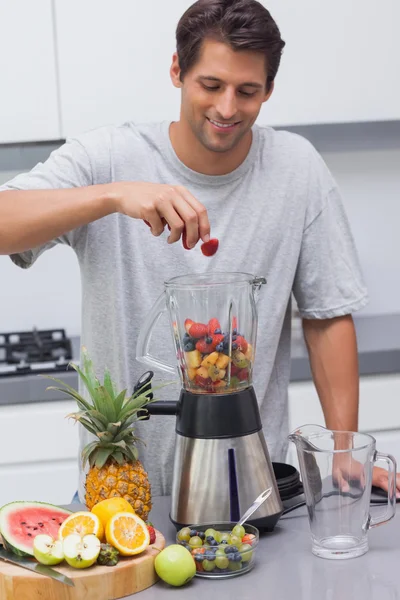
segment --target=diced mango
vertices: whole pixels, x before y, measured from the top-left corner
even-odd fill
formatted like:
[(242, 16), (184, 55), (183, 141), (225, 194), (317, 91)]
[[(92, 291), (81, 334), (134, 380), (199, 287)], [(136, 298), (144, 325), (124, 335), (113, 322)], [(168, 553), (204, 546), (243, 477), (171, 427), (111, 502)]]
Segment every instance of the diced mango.
[(230, 358), (230, 357), (225, 354), (221, 353), (220, 352), (217, 360), (216, 363), (215, 363), (218, 368), (222, 369), (226, 369), (231, 359)]
[(189, 367), (187, 371), (189, 379), (189, 380), (193, 381), (197, 373), (197, 369), (195, 368)]
[(205, 379), (208, 379), (209, 377), (208, 369), (205, 367), (200, 366), (196, 371), (196, 375), (197, 375)]
[(216, 361), (218, 360), (219, 354), (218, 352), (213, 352), (206, 356), (205, 357), (201, 363), (201, 366), (207, 367), (207, 368), (212, 365), (215, 365)]
[(184, 353), (185, 357), (186, 365), (187, 363), (188, 368), (196, 368), (200, 367), (202, 359), (201, 354), (199, 350), (192, 350), (194, 351), (186, 352)]

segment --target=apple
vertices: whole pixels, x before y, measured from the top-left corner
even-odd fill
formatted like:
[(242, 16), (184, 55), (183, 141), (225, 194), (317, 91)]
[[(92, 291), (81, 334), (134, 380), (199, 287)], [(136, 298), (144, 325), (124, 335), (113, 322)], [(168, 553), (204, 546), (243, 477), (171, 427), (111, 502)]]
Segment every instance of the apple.
[(56, 540), (49, 535), (45, 534), (39, 534), (35, 536), (33, 544), (33, 552), (36, 559), (39, 563), (50, 566), (59, 564), (64, 560), (63, 545), (62, 540)]
[(93, 534), (88, 534), (82, 537), (77, 534), (70, 534), (63, 539), (63, 550), (65, 559), (69, 565), (75, 568), (87, 568), (93, 565), (96, 561), (99, 555), (101, 547), (101, 541)]
[(157, 555), (154, 565), (157, 575), (165, 582), (173, 586), (179, 587), (184, 585), (190, 581), (196, 574), (196, 567), (195, 562), (191, 554), (184, 546), (177, 544), (173, 544), (168, 546)]

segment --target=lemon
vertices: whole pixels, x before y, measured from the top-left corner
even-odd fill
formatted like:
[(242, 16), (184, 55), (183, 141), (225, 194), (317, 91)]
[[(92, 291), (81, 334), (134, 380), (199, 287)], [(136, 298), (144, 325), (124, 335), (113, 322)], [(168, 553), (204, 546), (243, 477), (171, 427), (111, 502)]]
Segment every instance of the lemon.
[(111, 497), (113, 498), (106, 499), (102, 501), (93, 506), (91, 512), (95, 514), (100, 520), (105, 530), (108, 521), (116, 514), (120, 512), (129, 512), (134, 513), (134, 510), (128, 501), (121, 497)]

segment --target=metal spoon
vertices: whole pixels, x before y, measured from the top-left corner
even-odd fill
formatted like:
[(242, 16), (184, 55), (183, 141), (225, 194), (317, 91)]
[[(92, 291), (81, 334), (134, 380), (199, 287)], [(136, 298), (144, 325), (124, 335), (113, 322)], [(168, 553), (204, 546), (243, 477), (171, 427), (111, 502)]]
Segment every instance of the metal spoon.
[(243, 525), (248, 519), (259, 507), (264, 501), (268, 499), (272, 492), (272, 488), (268, 488), (268, 489), (264, 491), (260, 494), (249, 508), (244, 514), (241, 518), (237, 524), (238, 525)]

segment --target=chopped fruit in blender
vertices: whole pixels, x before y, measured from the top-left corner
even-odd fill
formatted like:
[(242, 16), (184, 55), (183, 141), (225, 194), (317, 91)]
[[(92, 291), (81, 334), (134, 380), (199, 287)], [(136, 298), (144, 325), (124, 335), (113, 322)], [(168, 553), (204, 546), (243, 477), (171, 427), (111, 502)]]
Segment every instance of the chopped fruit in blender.
[(190, 319), (186, 319), (184, 323), (184, 326), (187, 333), (189, 333), (190, 326), (195, 322)]
[(188, 330), (189, 335), (194, 338), (199, 339), (205, 336), (207, 336), (208, 332), (208, 326), (204, 324), (198, 323), (192, 323)]
[(208, 368), (210, 366), (215, 365), (219, 357), (219, 353), (217, 352), (213, 352), (210, 354), (205, 356), (201, 363), (201, 366)]
[(227, 382), (222, 380), (220, 380), (213, 383), (213, 390), (217, 391), (221, 389), (223, 389), (227, 386)]
[(203, 354), (207, 354), (212, 352), (214, 350), (212, 342), (211, 344), (207, 344), (205, 340), (206, 339), (200, 339), (196, 344), (196, 349)]
[(250, 343), (247, 344), (247, 349), (244, 353), (247, 360), (251, 361), (253, 360), (253, 349)]
[(201, 354), (199, 350), (194, 350), (189, 352), (185, 352), (185, 358), (187, 366), (191, 368), (195, 368), (200, 367), (202, 360)]
[(214, 318), (213, 318), (209, 320), (208, 327), (208, 331), (209, 335), (212, 335), (216, 333), (221, 333), (221, 327), (219, 322), (218, 319)]
[(215, 238), (211, 238), (208, 242), (204, 242), (201, 246), (201, 250), (203, 254), (204, 255), (208, 257), (212, 256), (213, 255), (217, 252), (219, 244), (219, 240)]
[(244, 353), (246, 353), (248, 347), (248, 343), (247, 342), (242, 336), (238, 335), (236, 338), (236, 340), (237, 348), (243, 352)]
[(232, 329), (235, 330), (236, 330), (235, 333), (237, 332), (238, 323), (237, 318), (238, 317), (233, 317), (232, 322)]
[(218, 349), (216, 348), (223, 342), (224, 336), (221, 334), (214, 334), (211, 339), (212, 339), (212, 345), (214, 349)]
[(245, 356), (241, 351), (237, 350), (235, 350), (232, 354), (232, 358), (233, 364), (241, 369), (248, 367), (249, 363)]
[(249, 372), (247, 368), (243, 368), (238, 372), (237, 376), (240, 381), (245, 381), (247, 380), (249, 376)]
[(208, 369), (208, 374), (214, 383), (218, 380), (222, 380), (225, 375), (226, 371), (222, 369), (220, 369), (214, 365), (211, 365)]
[(195, 379), (197, 373), (197, 369), (195, 368), (189, 367), (188, 370), (188, 376), (191, 382), (192, 381)]
[(230, 357), (224, 354), (218, 354), (218, 358), (215, 364), (216, 364), (217, 367), (221, 369), (226, 369), (231, 359), (230, 358)]
[(209, 377), (205, 378), (197, 374), (194, 381), (199, 387), (207, 389), (211, 387), (212, 381)]
[(199, 377), (203, 379), (207, 379), (209, 378), (208, 369), (205, 367), (201, 367), (197, 369), (197, 377)]

